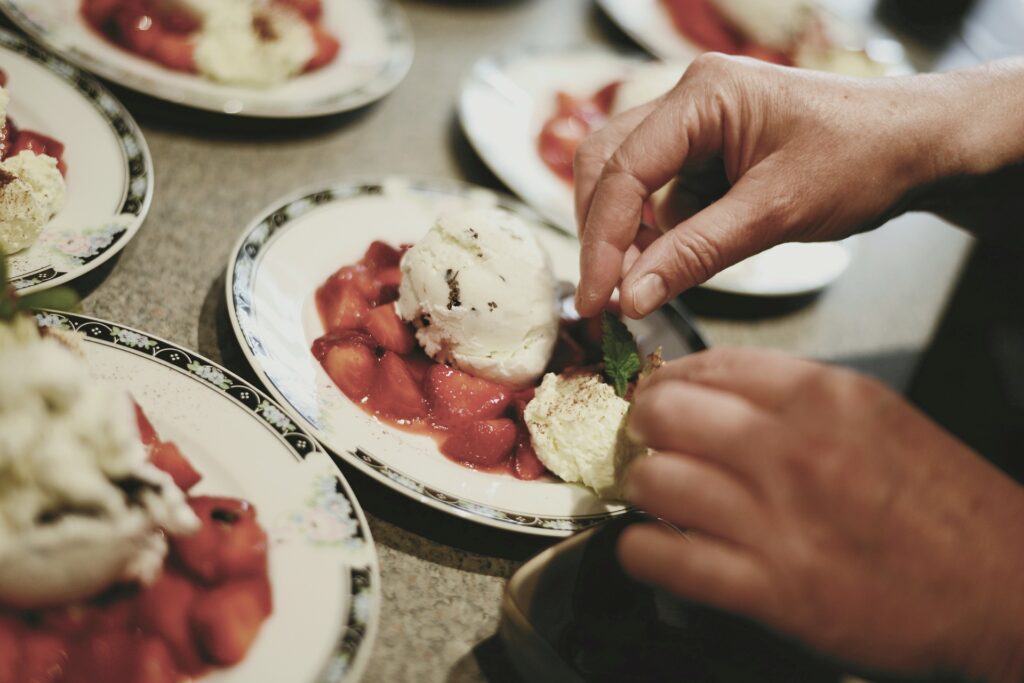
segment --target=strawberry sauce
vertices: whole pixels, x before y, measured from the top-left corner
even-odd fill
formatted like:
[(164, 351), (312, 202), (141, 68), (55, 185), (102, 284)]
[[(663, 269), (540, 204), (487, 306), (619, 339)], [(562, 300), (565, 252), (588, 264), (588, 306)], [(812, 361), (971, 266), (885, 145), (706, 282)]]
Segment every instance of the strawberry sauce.
[[(119, 585), (86, 602), (39, 610), (0, 610), (0, 683), (182, 683), (215, 668), (241, 662), (273, 607), (267, 565), (267, 539), (252, 505), (243, 500), (191, 495), (187, 500), (203, 524), (195, 535), (169, 538), (170, 548), (162, 574), (152, 586)], [(184, 491), (198, 483), (200, 476), (172, 442), (161, 441), (142, 411), (136, 407), (141, 437), (149, 451), (151, 463), (169, 473)]]
[[(182, 3), (175, 0), (81, 0), (80, 14), (94, 30), (109, 41), (122, 48), (172, 70), (193, 73), (198, 71), (194, 58), (196, 33), (202, 28), (201, 19)], [(276, 4), (289, 7), (297, 12), (308, 24), (315, 46), (314, 54), (304, 69), (308, 72), (316, 70), (333, 61), (340, 50), (340, 42), (319, 24), (322, 13), (321, 0), (271, 0)], [(270, 23), (258, 16), (253, 20), (258, 35), (269, 41), (274, 36)]]
[(783, 65), (793, 65), (789, 56), (758, 44), (746, 37), (729, 22), (709, 0), (661, 0), (671, 17), (674, 25), (680, 34), (707, 50), (737, 55), (743, 55), (766, 61)]
[[(55, 139), (31, 130), (19, 129), (11, 118), (7, 116), (3, 125), (0, 129), (0, 162), (23, 151), (30, 151), (38, 155), (45, 155), (53, 157), (57, 162), (57, 166), (62, 175), (66, 175), (66, 166), (63, 158), (64, 150), (64, 144)], [(6, 73), (0, 70), (0, 86), (7, 87), (8, 78)]]
[[(360, 262), (340, 268), (317, 290), (315, 302), (327, 333), (314, 341), (311, 351), (340, 390), (365, 411), (397, 429), (434, 436), (443, 455), (472, 469), (511, 474), (520, 479), (536, 479), (548, 472), (535, 454), (522, 414), (536, 387), (515, 389), (465, 373), (428, 358), (416, 343), (413, 326), (401, 320), (395, 309), (401, 275), (398, 265), (407, 246), (396, 248), (380, 241), (372, 243)], [(596, 365), (601, 359), (600, 318), (589, 321), (564, 322), (548, 371), (556, 372)]]

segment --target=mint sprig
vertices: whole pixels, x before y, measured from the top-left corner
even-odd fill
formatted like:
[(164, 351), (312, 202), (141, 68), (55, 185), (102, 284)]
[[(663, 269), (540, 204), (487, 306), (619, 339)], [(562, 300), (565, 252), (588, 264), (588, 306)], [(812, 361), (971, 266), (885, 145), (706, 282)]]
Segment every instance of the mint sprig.
[(34, 309), (46, 308), (60, 310), (70, 310), (79, 304), (79, 297), (72, 289), (65, 287), (58, 287), (43, 291), (19, 296), (12, 286), (7, 282), (8, 270), (4, 252), (0, 244), (0, 322), (13, 320), (20, 312), (29, 312)]
[(637, 375), (641, 368), (641, 359), (635, 339), (632, 334), (622, 321), (605, 311), (602, 316), (602, 349), (604, 357), (604, 374), (618, 396), (625, 397), (630, 383)]

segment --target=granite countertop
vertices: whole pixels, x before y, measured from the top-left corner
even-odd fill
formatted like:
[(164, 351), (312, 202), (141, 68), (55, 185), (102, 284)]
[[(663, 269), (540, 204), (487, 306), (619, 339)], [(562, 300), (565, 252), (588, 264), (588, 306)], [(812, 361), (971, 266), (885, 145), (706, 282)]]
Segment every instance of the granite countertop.
[[(119, 257), (84, 282), (84, 312), (131, 325), (192, 348), (252, 379), (230, 331), (223, 300), (225, 264), (232, 244), (250, 219), (272, 199), (300, 187), (348, 174), (403, 174), (463, 178), (494, 188), (502, 187), (475, 156), (455, 123), (454, 104), (460, 79), (475, 58), (493, 51), (525, 46), (630, 45), (589, 0), (461, 0), (402, 2), (416, 35), (416, 59), (408, 78), (390, 97), (361, 111), (327, 120), (270, 124), (232, 121), (204, 115), (118, 91), (143, 128), (152, 151), (156, 176), (155, 197), (147, 223)], [(365, 681), (474, 681), (483, 679), (473, 648), (495, 632), (503, 584), (520, 563), (548, 543), (469, 524), (424, 508), (348, 470), (347, 474), (368, 514), (380, 557), (384, 596), (380, 628)], [(911, 215), (859, 240), (854, 265), (837, 284), (807, 306), (769, 316), (741, 311), (728, 318), (700, 317), (711, 343), (771, 346), (864, 368), (901, 386), (931, 334), (969, 242), (961, 234), (929, 216)]]

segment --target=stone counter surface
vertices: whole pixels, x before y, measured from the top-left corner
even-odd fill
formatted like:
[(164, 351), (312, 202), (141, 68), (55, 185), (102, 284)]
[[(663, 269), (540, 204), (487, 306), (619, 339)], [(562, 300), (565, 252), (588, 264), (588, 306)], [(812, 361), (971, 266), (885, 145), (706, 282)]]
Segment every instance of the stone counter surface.
[[(460, 79), (475, 59), (489, 52), (520, 47), (562, 47), (578, 45), (631, 46), (588, 0), (434, 1), (403, 1), (415, 34), (417, 58), (407, 79), (391, 96), (356, 113), (314, 122), (250, 123), (203, 115), (118, 91), (142, 125), (154, 157), (156, 184), (153, 206), (146, 224), (120, 257), (85, 282), (84, 312), (127, 324), (193, 348), (251, 379), (230, 330), (223, 300), (225, 265), (232, 245), (255, 214), (275, 198), (301, 187), (352, 174), (402, 174), (462, 178), (495, 188), (502, 187), (475, 156), (456, 125), (454, 105)], [(369, 517), (380, 557), (384, 599), (378, 635), (365, 681), (473, 681), (484, 680), (472, 648), (495, 632), (503, 584), (520, 563), (547, 543), (457, 521), (404, 499), (349, 471), (349, 477)], [(859, 241), (856, 260), (844, 278), (817, 300), (797, 311), (758, 320), (700, 318), (711, 343), (771, 346), (869, 369), (899, 385), (912, 369), (914, 357), (929, 338), (967, 246), (965, 237), (929, 216), (908, 216)]]

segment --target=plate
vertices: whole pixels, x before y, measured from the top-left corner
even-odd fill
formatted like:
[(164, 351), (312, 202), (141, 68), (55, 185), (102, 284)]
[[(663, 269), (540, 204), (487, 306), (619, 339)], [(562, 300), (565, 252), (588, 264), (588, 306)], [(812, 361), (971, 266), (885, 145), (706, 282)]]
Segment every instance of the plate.
[(9, 114), (19, 127), (54, 137), (64, 143), (67, 168), (65, 206), (47, 225), (34, 245), (8, 258), (11, 285), (25, 293), (66, 283), (99, 267), (124, 248), (139, 229), (149, 210), (153, 192), (153, 166), (148, 147), (137, 125), (125, 108), (93, 77), (64, 60), (15, 35), (0, 30), (0, 68), (8, 74)]
[[(573, 187), (549, 168), (538, 154), (538, 137), (545, 121), (555, 112), (557, 91), (562, 91), (578, 97), (588, 97), (608, 83), (628, 77), (649, 62), (599, 49), (563, 52), (520, 52), (484, 57), (477, 62), (462, 83), (458, 105), (460, 122), (472, 146), (500, 180), (541, 215), (566, 230), (575, 231)], [(816, 292), (837, 279), (849, 265), (852, 255), (846, 243), (783, 244), (723, 271), (702, 285), (707, 289), (748, 296), (796, 296)]]
[(323, 25), (343, 43), (338, 58), (323, 68), (266, 90), (219, 84), (193, 74), (172, 71), (112, 44), (95, 32), (84, 20), (78, 11), (80, 0), (0, 0), (0, 10), (35, 39), (80, 66), (118, 84), (154, 97), (186, 106), (228, 114), (263, 118), (300, 118), (332, 114), (357, 108), (383, 97), (401, 82), (412, 64), (413, 46), (411, 32), (403, 14), (390, 0), (324, 0)]
[[(629, 511), (624, 505), (602, 501), (585, 487), (554, 481), (520, 481), (511, 476), (475, 471), (444, 458), (432, 437), (402, 432), (382, 423), (345, 397), (314, 359), (309, 347), (324, 331), (314, 300), (315, 291), (339, 266), (357, 261), (375, 238), (395, 243), (415, 242), (425, 234), (441, 211), (467, 205), (497, 205), (519, 214), (531, 225), (551, 257), (557, 280), (578, 281), (578, 244), (573, 236), (543, 222), (521, 204), (487, 190), (452, 181), (424, 181), (399, 178), (342, 180), (329, 186), (295, 194), (268, 208), (245, 230), (232, 253), (228, 267), (226, 294), (232, 325), (247, 358), (270, 391), (298, 421), (332, 451), (379, 482), (422, 503), (472, 521), (514, 531), (544, 535), (566, 535)], [(662, 345), (666, 358), (678, 357), (700, 346), (699, 337), (679, 316), (661, 312), (632, 326), (643, 351)]]
[[(692, 42), (677, 30), (671, 15), (660, 0), (597, 0), (597, 4), (626, 34), (647, 51), (661, 59), (690, 59), (707, 49)], [(906, 60), (903, 48), (899, 42), (877, 30), (869, 30), (855, 22), (841, 17), (839, 12), (831, 11), (830, 5), (837, 5), (836, 9), (843, 9), (843, 3), (834, 0), (821, 4), (834, 20), (832, 27), (838, 31), (840, 40), (861, 46), (873, 60), (883, 65), (887, 75), (912, 73), (913, 69)]]
[(148, 334), (118, 324), (74, 314), (41, 311), (36, 317), (41, 325), (76, 331), (84, 336), (83, 350), (95, 378), (122, 384), (144, 408), (161, 437), (176, 442), (204, 477), (195, 493), (243, 497), (254, 504), (271, 540), (269, 557), (274, 609), (245, 659), (235, 667), (217, 670), (197, 680), (203, 683), (347, 683), (359, 679), (376, 633), (381, 595), (375, 548), (363, 513), (332, 459), (267, 396), (229, 371), (192, 352)]

